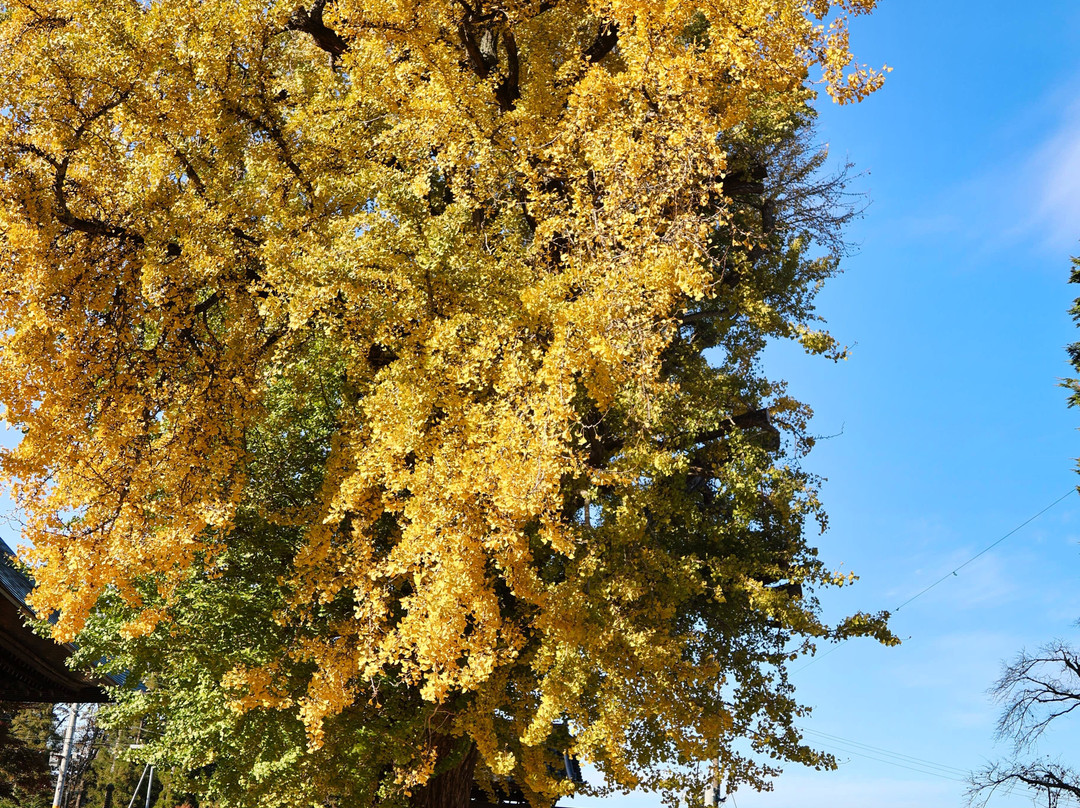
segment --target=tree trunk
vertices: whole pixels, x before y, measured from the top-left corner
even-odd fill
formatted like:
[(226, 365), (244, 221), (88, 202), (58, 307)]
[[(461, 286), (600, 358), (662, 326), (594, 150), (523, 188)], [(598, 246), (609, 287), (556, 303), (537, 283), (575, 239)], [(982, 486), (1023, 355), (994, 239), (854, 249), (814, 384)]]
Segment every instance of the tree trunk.
[(475, 744), (469, 739), (438, 735), (433, 741), (438, 754), (437, 773), (425, 785), (414, 792), (410, 801), (411, 808), (467, 808), (470, 804), (474, 770), (478, 755)]

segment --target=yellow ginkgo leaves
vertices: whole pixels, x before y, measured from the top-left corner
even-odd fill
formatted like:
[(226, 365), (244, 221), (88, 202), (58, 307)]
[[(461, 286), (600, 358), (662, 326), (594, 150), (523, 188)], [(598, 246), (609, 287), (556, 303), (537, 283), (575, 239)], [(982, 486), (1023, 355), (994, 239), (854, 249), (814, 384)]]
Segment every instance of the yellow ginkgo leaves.
[[(25, 438), (2, 459), (26, 515), (39, 611), (60, 613), (54, 634), (67, 641), (107, 614), (132, 653), (186, 634), (201, 606), (190, 594), (225, 580), (237, 553), (286, 557), (289, 569), (274, 578), (274, 646), (256, 643), (238, 616), (236, 656), (214, 680), (237, 710), (300, 715), (308, 745), (294, 757), (323, 755), (329, 726), (354, 710), (399, 730), (397, 751), (368, 761), (397, 797), (428, 805), (450, 768), (488, 786), (512, 777), (538, 805), (572, 788), (548, 759), (559, 748), (593, 760), (616, 784), (675, 785), (691, 775), (661, 765), (720, 757), (734, 778), (759, 785), (772, 769), (737, 753), (730, 740), (751, 733), (780, 758), (823, 761), (799, 743), (783, 664), (815, 638), (855, 632), (889, 639), (876, 618), (835, 630), (820, 623), (810, 587), (834, 582), (803, 539), (804, 520), (819, 513), (812, 480), (797, 466), (807, 412), (764, 375), (759, 355), (767, 338), (794, 337), (816, 354), (841, 350), (814, 322), (813, 295), (836, 261), (809, 253), (815, 236), (828, 247), (845, 215), (806, 202), (831, 192), (811, 179), (821, 161), (804, 147), (816, 81), (838, 100), (857, 100), (880, 85), (880, 73), (850, 66), (845, 15), (870, 11), (870, 0), (588, 1), (584, 0), (255, 2), (251, 0), (14, 0), (0, 18), (0, 399)], [(254, 597), (267, 583), (230, 584)]]

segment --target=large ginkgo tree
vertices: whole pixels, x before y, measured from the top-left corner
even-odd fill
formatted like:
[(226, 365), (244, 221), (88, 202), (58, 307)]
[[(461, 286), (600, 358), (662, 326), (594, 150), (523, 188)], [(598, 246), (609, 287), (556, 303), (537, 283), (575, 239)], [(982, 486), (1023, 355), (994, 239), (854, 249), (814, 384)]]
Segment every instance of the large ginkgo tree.
[(804, 532), (821, 514), (813, 478), (802, 468), (808, 413), (761, 364), (767, 342), (787, 338), (833, 360), (844, 354), (814, 316), (813, 295), (836, 269), (845, 219), (842, 179), (824, 177), (810, 129), (819, 92), (848, 103), (878, 88), (882, 74), (852, 63), (846, 21), (873, 8), (874, 0), (316, 0), (12, 0), (0, 3), (0, 400), (23, 439), (1, 459), (23, 512), (38, 611), (57, 614), (54, 635), (132, 674), (113, 714), (159, 728), (141, 754), (190, 774), (191, 788), (226, 805), (467, 805), (471, 793), (514, 793), (542, 806), (575, 789), (563, 753), (594, 763), (611, 787), (694, 788), (716, 764), (731, 783), (764, 787), (780, 761), (831, 762), (802, 743), (786, 667), (820, 640), (867, 634), (892, 643), (882, 614), (823, 624), (813, 589), (847, 581), (822, 565)]

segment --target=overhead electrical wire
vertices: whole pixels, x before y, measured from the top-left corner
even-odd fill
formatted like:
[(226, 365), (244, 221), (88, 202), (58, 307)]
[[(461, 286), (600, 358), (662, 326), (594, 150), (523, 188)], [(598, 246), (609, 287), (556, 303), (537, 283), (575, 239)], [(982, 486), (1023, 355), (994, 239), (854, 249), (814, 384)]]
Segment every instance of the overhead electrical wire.
[(916, 757), (833, 735), (806, 727), (800, 727), (800, 731), (825, 739), (826, 743), (840, 744), (857, 748), (852, 751), (869, 753), (888, 756), (913, 765), (941, 770), (943, 774), (953, 777), (958, 775), (966, 778), (970, 770), (944, 765)]
[[(922, 774), (934, 776), (954, 782), (970, 784), (971, 771), (938, 763), (833, 735), (806, 727), (798, 726), (801, 732), (819, 737), (824, 741), (814, 741), (833, 753), (849, 754)], [(1011, 783), (1003, 790), (1006, 796), (1016, 793), (1020, 796), (1031, 798), (1042, 797), (1042, 792), (1023, 784)], [(1076, 803), (1069, 795), (1060, 795), (1058, 805), (1063, 806)]]
[[(956, 577), (959, 571), (999, 545), (1073, 494), (1080, 493), (1080, 489), (1073, 487), (1039, 511), (1006, 533), (989, 545), (902, 603), (893, 610), (893, 615), (903, 608), (924, 595), (951, 577)], [(834, 652), (847, 642), (847, 638), (825, 652), (816, 656), (804, 665), (794, 671), (796, 673), (803, 671)]]
[(972, 557), (896, 607), (892, 613), (896, 613), (952, 576), (956, 576), (959, 571), (986, 553), (993, 549), (1027, 525), (1079, 490), (1074, 487), (1038, 512), (1014, 528)]
[[(846, 755), (853, 755), (877, 762), (882, 763), (924, 775), (932, 776), (953, 782), (960, 783), (966, 783), (969, 781), (965, 778), (948, 775), (941, 772), (923, 769), (915, 766), (912, 766), (885, 759), (869, 754), (846, 749), (840, 749), (839, 752)], [(838, 750), (832, 750), (835, 754)]]

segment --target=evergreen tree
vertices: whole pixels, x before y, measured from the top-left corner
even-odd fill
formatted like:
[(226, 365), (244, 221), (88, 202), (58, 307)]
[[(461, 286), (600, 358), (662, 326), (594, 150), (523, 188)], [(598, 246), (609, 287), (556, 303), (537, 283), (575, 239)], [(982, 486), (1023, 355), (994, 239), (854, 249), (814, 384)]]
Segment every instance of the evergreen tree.
[(50, 753), (58, 751), (59, 738), (52, 704), (25, 704), (0, 702), (0, 808), (47, 808), (52, 804), (53, 782), (50, 767)]

